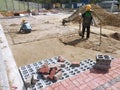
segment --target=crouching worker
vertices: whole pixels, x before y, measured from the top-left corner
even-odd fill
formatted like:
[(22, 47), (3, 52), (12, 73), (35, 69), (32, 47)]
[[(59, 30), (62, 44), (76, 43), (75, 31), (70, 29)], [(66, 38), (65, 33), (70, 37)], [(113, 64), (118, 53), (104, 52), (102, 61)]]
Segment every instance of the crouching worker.
[(30, 33), (32, 29), (31, 24), (30, 26), (30, 22), (29, 24), (25, 19), (23, 19), (21, 25), (19, 32), (20, 33)]

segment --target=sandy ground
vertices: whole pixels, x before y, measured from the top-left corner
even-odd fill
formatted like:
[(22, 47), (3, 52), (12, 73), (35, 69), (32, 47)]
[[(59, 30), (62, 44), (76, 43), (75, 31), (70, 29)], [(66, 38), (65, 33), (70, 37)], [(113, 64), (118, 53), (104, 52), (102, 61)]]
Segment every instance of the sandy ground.
[(70, 15), (71, 14), (60, 13), (56, 14), (46, 13), (42, 13), (39, 15), (35, 16), (25, 17), (31, 24), (33, 28), (33, 30), (31, 33), (27, 34), (18, 34), (17, 32), (19, 31), (20, 25), (22, 18), (2, 19), (1, 22), (2, 26), (3, 24), (3, 28), (9, 42), (11, 48), (18, 67), (21, 66), (25, 66), (23, 65), (29, 64), (42, 60), (60, 55), (71, 61), (79, 61), (90, 58), (91, 59), (95, 60), (95, 56), (98, 54), (105, 54), (110, 55), (113, 57), (120, 57), (120, 41), (114, 39), (109, 36), (112, 33), (116, 32), (120, 32), (120, 27), (104, 26), (102, 29), (102, 39), (101, 37), (102, 42), (100, 46), (100, 38), (99, 31), (99, 27), (96, 27), (92, 26), (91, 29), (91, 35), (89, 39), (87, 40), (80, 39), (82, 38), (78, 35), (78, 31), (79, 29), (78, 24), (75, 24), (69, 23), (65, 26), (62, 26), (61, 22), (63, 18), (64, 18)]

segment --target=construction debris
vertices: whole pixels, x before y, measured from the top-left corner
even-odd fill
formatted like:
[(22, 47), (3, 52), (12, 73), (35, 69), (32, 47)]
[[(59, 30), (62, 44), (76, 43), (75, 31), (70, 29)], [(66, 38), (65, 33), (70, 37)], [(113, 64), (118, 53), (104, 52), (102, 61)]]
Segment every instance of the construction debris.
[(35, 85), (36, 84), (38, 80), (37, 77), (38, 75), (37, 74), (33, 74), (33, 75), (28, 76), (25, 81), (25, 85), (27, 89), (28, 88)]
[(60, 63), (56, 64), (52, 64), (48, 65), (49, 64), (42, 65), (42, 67), (40, 67), (37, 71), (37, 73), (42, 75), (45, 79), (48, 79), (54, 82), (58, 80), (60, 77), (62, 73), (61, 72), (62, 69), (60, 69), (64, 66), (66, 66), (62, 63), (58, 64)]
[(64, 62), (65, 61), (63, 57), (62, 56), (58, 56), (58, 62)]

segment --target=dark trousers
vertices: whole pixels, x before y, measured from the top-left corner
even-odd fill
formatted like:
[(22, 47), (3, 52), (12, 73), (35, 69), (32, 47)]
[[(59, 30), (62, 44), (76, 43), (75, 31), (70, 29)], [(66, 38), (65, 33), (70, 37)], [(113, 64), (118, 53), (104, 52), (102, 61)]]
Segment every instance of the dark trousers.
[(83, 26), (82, 29), (82, 39), (84, 36), (86, 28), (87, 29), (87, 33), (86, 38), (89, 38), (90, 36), (90, 26)]

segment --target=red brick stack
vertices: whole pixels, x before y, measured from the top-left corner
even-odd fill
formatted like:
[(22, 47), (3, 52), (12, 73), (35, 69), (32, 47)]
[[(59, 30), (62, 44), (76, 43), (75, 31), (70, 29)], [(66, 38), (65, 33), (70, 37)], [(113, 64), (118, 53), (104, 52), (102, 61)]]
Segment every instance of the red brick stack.
[(56, 81), (62, 77), (62, 69), (61, 68), (65, 66), (63, 62), (65, 61), (63, 57), (59, 56), (58, 57), (58, 63), (56, 64), (49, 64), (51, 65), (45, 64), (41, 66), (43, 67), (41, 67), (37, 70), (38, 74), (40, 74), (45, 78), (43, 79), (48, 79), (52, 81)]

